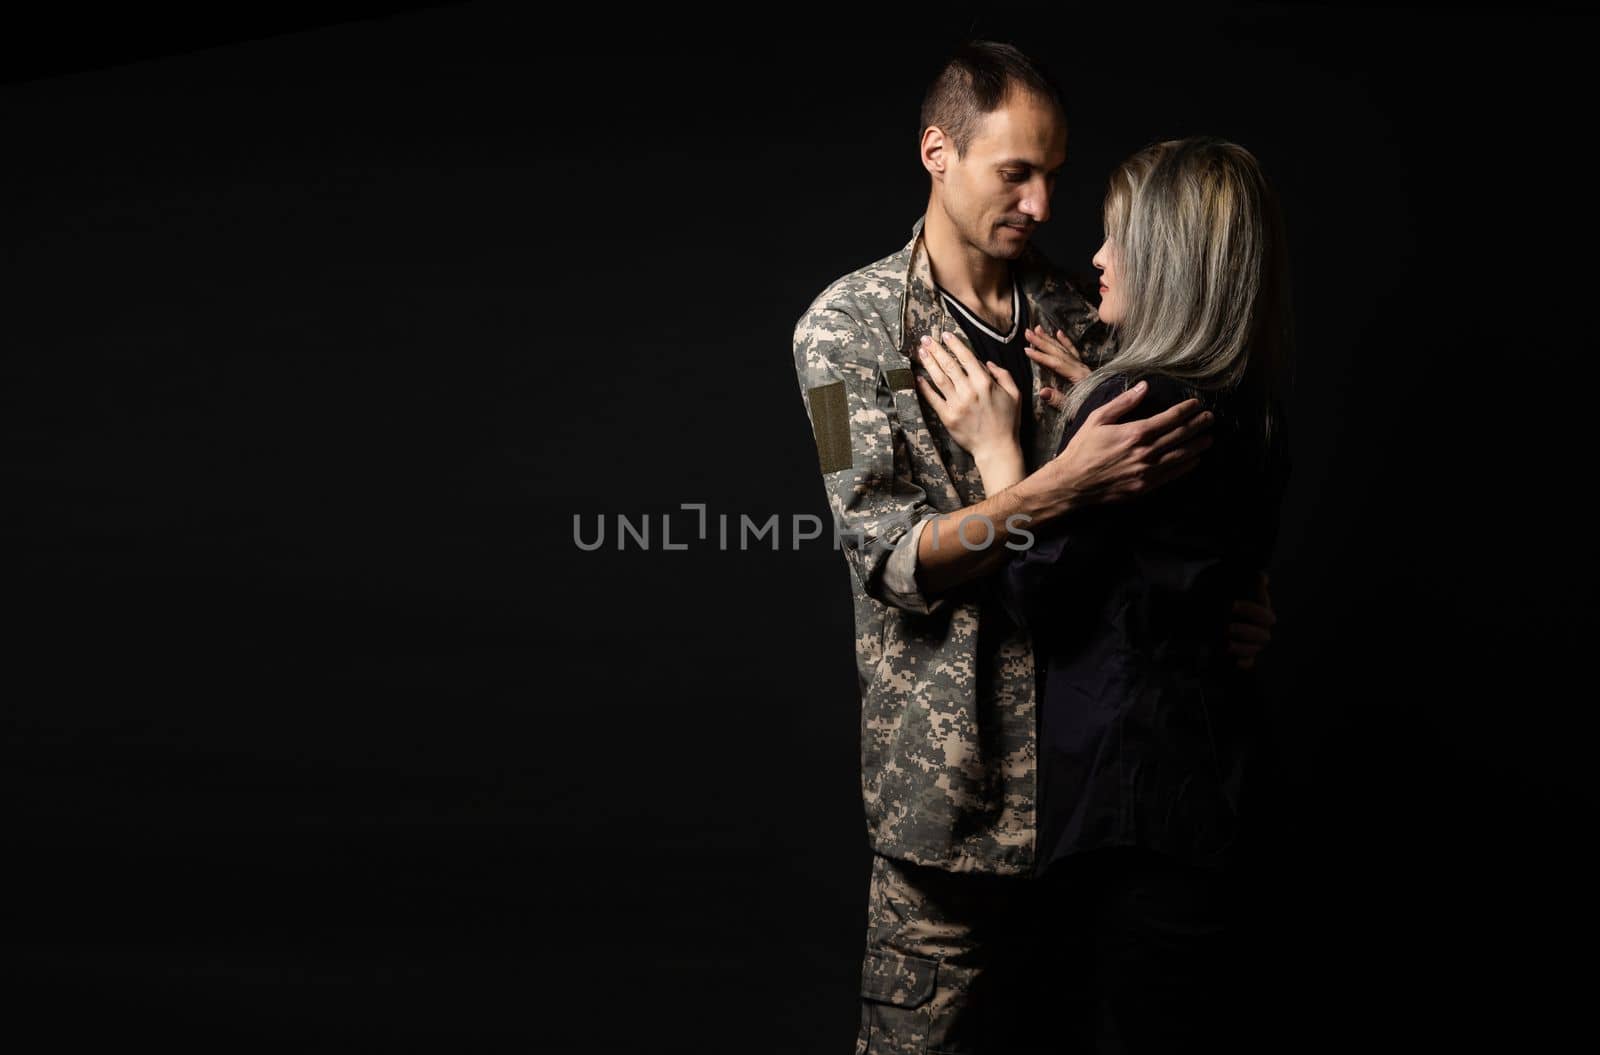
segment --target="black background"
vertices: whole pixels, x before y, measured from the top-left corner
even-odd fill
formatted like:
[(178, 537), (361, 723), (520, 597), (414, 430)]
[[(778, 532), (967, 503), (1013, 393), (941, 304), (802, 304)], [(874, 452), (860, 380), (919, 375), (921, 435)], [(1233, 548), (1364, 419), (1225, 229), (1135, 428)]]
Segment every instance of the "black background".
[[(967, 32), (1017, 41), (1051, 68), (1069, 93), (1070, 153), (1041, 246), (1062, 265), (1086, 271), (1108, 171), (1146, 141), (1207, 131), (1249, 145), (1282, 191), (1291, 232), (1300, 345), (1293, 413), (1295, 471), (1272, 588), (1281, 621), (1266, 669), (1282, 713), (1272, 876), (1259, 897), (1264, 966), (1245, 1007), (1293, 1049), (1397, 1050), (1487, 1037), (1543, 1045), (1580, 1021), (1592, 950), (1591, 531), (1585, 513), (1593, 414), (1588, 144), (1594, 22), (1554, 6), (1417, 11), (1287, 4), (1182, 10), (1026, 4), (982, 16), (923, 8), (870, 18), (851, 8), (553, 13), (512, 5), (370, 5), (80, 23), (59, 16), (11, 32), (4, 94), (5, 489), (7, 988), (49, 1050), (142, 1037), (194, 1048), (846, 1051), (854, 1031), (866, 884), (847, 570), (824, 540), (793, 545), (790, 516), (827, 513), (789, 348), (793, 322), (829, 280), (903, 246), (928, 193), (915, 153), (917, 102), (941, 59)], [(781, 517), (779, 551), (695, 541), (694, 501), (716, 516)], [(652, 549), (616, 549), (616, 516), (650, 517)], [(581, 552), (572, 517), (608, 520), (607, 547)], [(666, 514), (686, 551), (660, 549)]]

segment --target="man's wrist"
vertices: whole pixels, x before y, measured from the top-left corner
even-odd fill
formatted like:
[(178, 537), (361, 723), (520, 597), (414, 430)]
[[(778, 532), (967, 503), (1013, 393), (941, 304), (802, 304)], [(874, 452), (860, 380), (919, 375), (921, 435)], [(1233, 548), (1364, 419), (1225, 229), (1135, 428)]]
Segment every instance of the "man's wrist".
[(1032, 522), (1043, 522), (1060, 516), (1080, 504), (1080, 495), (1052, 460), (1030, 475), (1026, 476), (1008, 491), (1019, 511), (1030, 517)]

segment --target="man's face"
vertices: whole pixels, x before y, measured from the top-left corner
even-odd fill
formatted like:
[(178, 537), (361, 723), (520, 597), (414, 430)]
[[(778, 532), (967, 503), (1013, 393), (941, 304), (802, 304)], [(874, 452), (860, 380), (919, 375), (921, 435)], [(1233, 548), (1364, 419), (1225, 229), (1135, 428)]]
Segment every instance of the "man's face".
[(1013, 91), (1002, 106), (985, 116), (965, 155), (956, 159), (952, 144), (945, 169), (942, 196), (943, 206), (954, 227), (970, 245), (995, 258), (1015, 259), (1022, 253), (1033, 230), (1050, 218), (1049, 200), (1065, 156), (1066, 126), (1055, 106), (1029, 92)]

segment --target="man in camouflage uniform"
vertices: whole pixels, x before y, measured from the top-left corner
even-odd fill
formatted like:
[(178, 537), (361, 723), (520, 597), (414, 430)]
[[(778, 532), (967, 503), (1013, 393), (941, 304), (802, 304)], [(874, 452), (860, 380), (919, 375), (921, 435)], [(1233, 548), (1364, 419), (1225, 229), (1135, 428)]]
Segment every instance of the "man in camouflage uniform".
[(1071, 379), (1035, 362), (1021, 413), (1032, 415), (1025, 480), (987, 496), (974, 462), (916, 392), (918, 339), (961, 331), (941, 291), (986, 307), (1002, 331), (1020, 326), (1005, 306), (1014, 303), (1047, 333), (1063, 333), (1086, 361), (1098, 361), (1106, 338), (1091, 306), (1028, 243), (1027, 234), (1049, 216), (1048, 198), (1066, 149), (1059, 94), (1025, 57), (1008, 46), (978, 43), (962, 49), (935, 81), (923, 106), (922, 161), (933, 179), (928, 206), (903, 249), (833, 282), (811, 304), (794, 329), (794, 357), (840, 542), (851, 572), (860, 691), (862, 786), (872, 859), (858, 1052), (989, 1051), (978, 1034), (983, 980), (1006, 909), (1027, 903), (1034, 872), (1036, 785), (1035, 667), (1029, 640), (990, 593), (988, 574), (1030, 540), (1025, 528), (1087, 502), (1116, 500), (1185, 472), (1204, 445), (1209, 418), (1191, 401), (1147, 419), (1117, 424), (1143, 392), (1124, 393), (1055, 457), (1066, 423), (1054, 400)]

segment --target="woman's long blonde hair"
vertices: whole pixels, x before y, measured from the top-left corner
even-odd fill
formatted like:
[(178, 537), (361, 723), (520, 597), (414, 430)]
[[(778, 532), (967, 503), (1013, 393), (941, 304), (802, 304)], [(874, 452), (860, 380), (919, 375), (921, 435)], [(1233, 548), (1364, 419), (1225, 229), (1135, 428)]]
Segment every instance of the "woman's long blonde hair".
[(1255, 158), (1244, 147), (1212, 137), (1193, 137), (1157, 143), (1133, 155), (1112, 175), (1104, 206), (1106, 240), (1127, 309), (1113, 328), (1117, 351), (1069, 391), (1065, 413), (1075, 415), (1096, 386), (1113, 374), (1129, 374), (1130, 384), (1144, 374), (1165, 373), (1203, 392), (1247, 391), (1267, 437), (1277, 428), (1272, 403), (1287, 365), (1292, 344), (1286, 243), (1279, 205)]

